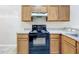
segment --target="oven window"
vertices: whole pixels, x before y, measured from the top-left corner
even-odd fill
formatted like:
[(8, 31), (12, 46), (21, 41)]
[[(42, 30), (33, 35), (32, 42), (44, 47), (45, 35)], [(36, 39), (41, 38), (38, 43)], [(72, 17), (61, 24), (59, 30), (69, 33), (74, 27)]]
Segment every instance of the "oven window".
[(41, 46), (46, 44), (46, 43), (45, 39), (47, 38), (37, 38), (33, 39), (33, 46)]

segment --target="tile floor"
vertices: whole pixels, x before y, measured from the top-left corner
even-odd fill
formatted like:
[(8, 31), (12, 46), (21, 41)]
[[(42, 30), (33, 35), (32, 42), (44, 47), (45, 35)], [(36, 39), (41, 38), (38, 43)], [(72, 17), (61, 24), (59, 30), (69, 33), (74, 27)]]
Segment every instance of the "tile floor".
[(10, 46), (8, 47), (6, 46), (0, 46), (0, 54), (16, 54), (16, 47), (12, 46), (14, 47)]

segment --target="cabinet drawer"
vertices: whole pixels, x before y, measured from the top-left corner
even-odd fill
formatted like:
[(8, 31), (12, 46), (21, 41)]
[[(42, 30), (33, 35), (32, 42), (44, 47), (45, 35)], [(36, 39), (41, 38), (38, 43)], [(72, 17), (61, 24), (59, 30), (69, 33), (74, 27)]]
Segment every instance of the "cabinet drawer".
[(76, 41), (71, 38), (68, 37), (63, 35), (62, 38), (62, 40), (64, 40), (71, 44), (75, 46)]
[(52, 39), (59, 39), (59, 34), (51, 34), (50, 37)]
[(24, 38), (19, 38), (16, 40), (27, 40), (28, 41), (30, 39)]
[(18, 34), (17, 37), (19, 39), (26, 39), (24, 38), (28, 39), (28, 35), (26, 34)]

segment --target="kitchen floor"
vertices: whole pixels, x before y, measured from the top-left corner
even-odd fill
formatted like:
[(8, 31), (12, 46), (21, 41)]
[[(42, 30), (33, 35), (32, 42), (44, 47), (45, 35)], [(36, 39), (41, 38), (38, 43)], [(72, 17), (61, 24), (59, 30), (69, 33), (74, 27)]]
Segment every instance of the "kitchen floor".
[(0, 54), (16, 54), (16, 47), (10, 47), (0, 46)]

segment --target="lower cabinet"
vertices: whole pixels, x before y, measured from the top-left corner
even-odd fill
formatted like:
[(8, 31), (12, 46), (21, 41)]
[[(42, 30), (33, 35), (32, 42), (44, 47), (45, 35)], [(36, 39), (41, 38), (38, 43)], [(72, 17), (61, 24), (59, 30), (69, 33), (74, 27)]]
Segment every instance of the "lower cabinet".
[(63, 40), (62, 45), (62, 54), (75, 54), (76, 52), (76, 47), (75, 47), (69, 43)]
[(79, 42), (77, 42), (77, 54), (79, 54)]
[[(74, 39), (71, 38), (64, 35), (56, 34), (50, 34), (50, 54), (59, 54), (61, 50), (62, 55), (63, 54), (77, 54), (75, 53), (79, 54), (79, 42), (74, 40)], [(24, 33), (18, 33), (17, 36), (17, 53), (20, 54), (28, 54), (29, 52), (29, 44), (28, 46), (29, 42), (29, 38), (28, 34)], [(61, 42), (61, 43), (60, 44), (60, 42)]]
[(16, 51), (20, 54), (27, 54), (28, 52), (28, 41), (26, 40), (18, 40), (18, 51)]
[(63, 35), (62, 38), (62, 54), (76, 54), (76, 41), (69, 37)]
[(53, 54), (58, 54), (59, 52), (59, 34), (51, 34), (50, 37), (50, 53)]
[(53, 54), (58, 54), (59, 52), (59, 41), (57, 40), (51, 40), (50, 45), (51, 45), (50, 48), (50, 53)]
[(28, 50), (29, 52), (28, 47), (28, 35), (26, 34), (18, 34), (17, 37), (17, 53), (20, 54), (28, 54)]

